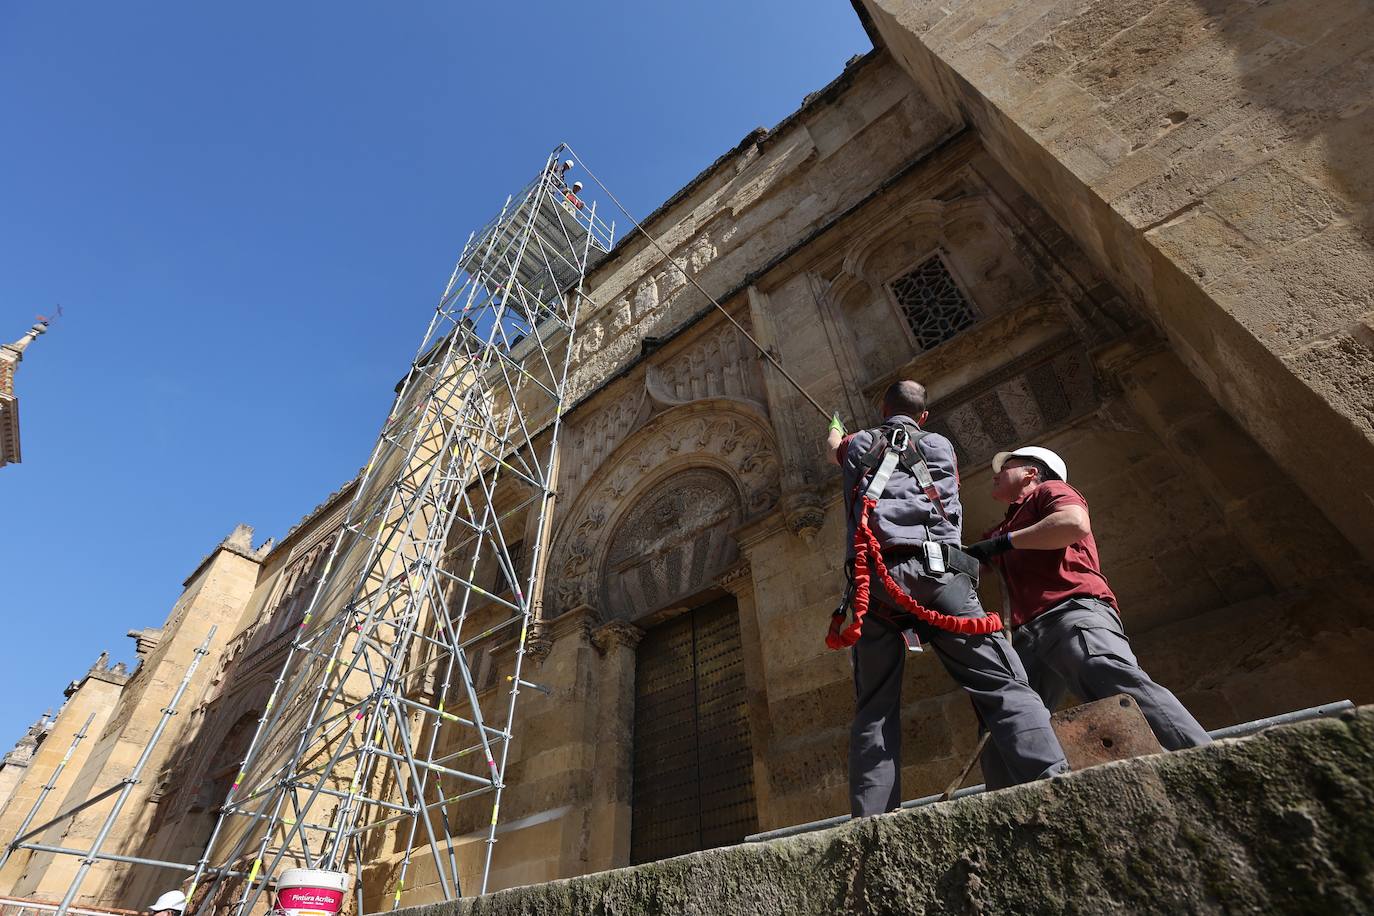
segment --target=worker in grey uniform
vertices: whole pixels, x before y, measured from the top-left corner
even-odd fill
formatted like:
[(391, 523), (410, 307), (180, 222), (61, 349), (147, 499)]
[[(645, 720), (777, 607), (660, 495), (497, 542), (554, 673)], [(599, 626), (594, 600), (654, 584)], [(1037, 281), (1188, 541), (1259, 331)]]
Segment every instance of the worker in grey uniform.
[[(1029, 685), (1017, 656), (1000, 631), (968, 636), (939, 628), (907, 614), (876, 577), (871, 590), (872, 606), (851, 649), (856, 696), (849, 751), (851, 809), (855, 818), (895, 810), (901, 804), (901, 685), (906, 656), (916, 638), (930, 645), (954, 680), (965, 690), (1017, 783), (1066, 771), (1067, 763), (1050, 725), (1048, 709)], [(888, 388), (882, 406), (884, 427), (845, 436), (838, 423), (832, 424), (828, 443), (832, 461), (841, 465), (847, 501), (849, 556), (853, 559), (859, 490), (872, 478), (872, 469), (864, 463), (877, 441), (896, 426), (906, 430), (929, 471), (933, 494), (900, 466), (893, 472), (870, 514), (870, 527), (894, 582), (923, 607), (958, 618), (985, 618), (971, 575), (950, 568), (958, 564), (976, 573), (977, 567), (967, 556), (959, 563), (962, 516), (955, 451), (947, 438), (919, 429), (927, 419), (925, 387), (913, 381), (899, 381)]]
[[(1067, 481), (1067, 465), (1059, 455), (1044, 447), (1030, 446), (994, 455), (992, 497), (1008, 505), (1005, 519), (965, 551), (1001, 572), (1014, 628), (1013, 644), (1031, 683), (1049, 710), (1055, 709), (1069, 691), (1086, 702), (1124, 693), (1134, 698), (1163, 746), (1171, 750), (1207, 744), (1212, 739), (1172, 692), (1152, 680), (1136, 660), (1120, 618), (1117, 601), (1101, 569), (1086, 500)], [(995, 742), (980, 758), (987, 786), (996, 787), (1015, 781), (1019, 764), (1007, 761)]]

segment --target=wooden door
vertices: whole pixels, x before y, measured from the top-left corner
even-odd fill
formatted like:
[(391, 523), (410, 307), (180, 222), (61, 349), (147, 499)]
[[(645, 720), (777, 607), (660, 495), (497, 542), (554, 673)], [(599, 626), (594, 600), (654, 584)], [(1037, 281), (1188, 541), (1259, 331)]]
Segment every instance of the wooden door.
[(640, 643), (637, 654), (631, 862), (638, 863), (740, 842), (757, 827), (744, 671), (735, 599), (727, 598), (683, 614), (649, 631)]

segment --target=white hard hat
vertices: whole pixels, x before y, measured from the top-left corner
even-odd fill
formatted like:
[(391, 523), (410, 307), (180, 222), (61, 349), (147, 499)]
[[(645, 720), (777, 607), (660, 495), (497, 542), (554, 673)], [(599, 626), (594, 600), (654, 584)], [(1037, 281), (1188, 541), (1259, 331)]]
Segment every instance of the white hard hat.
[(574, 162), (572, 159), (568, 159), (563, 162), (563, 167), (566, 171), (570, 169), (574, 166)]
[(571, 187), (573, 191), (580, 191), (583, 187), (583, 183), (580, 181), (575, 181)]
[(1035, 459), (1043, 463), (1058, 479), (1067, 482), (1067, 468), (1063, 459), (1054, 452), (1046, 448), (1035, 446), (1024, 446), (1011, 451), (999, 452), (992, 458), (992, 467), (994, 474), (999, 473), (1006, 460), (1012, 457), (1019, 457)]
[(186, 894), (179, 890), (172, 890), (161, 895), (149, 908), (154, 912), (166, 910), (172, 910), (183, 913), (187, 904)]

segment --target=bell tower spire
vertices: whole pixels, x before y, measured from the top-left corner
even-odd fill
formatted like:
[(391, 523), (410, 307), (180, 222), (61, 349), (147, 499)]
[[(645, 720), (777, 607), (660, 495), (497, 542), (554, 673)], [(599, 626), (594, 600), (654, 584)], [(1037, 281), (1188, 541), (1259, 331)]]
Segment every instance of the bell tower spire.
[(14, 379), (17, 368), (30, 344), (49, 329), (49, 319), (40, 316), (27, 333), (13, 343), (0, 345), (0, 467), (10, 463), (17, 463), (21, 460), (19, 426), (18, 399), (14, 392)]

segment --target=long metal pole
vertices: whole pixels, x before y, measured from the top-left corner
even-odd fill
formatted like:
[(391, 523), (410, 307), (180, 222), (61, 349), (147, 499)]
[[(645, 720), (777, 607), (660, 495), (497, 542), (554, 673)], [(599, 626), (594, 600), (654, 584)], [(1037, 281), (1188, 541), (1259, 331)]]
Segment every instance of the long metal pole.
[(172, 716), (176, 715), (178, 705), (190, 682), (193, 675), (201, 660), (209, 651), (209, 646), (217, 630), (217, 626), (211, 626), (203, 643), (197, 648), (189, 665), (168, 706), (164, 707), (159, 721), (131, 772), (124, 780), (122, 789), (95, 838), (90, 849), (86, 854), (57, 911), (57, 916), (65, 916), (87, 875), (101, 852), (102, 847), (132, 790), (140, 780), (141, 774)]
[(50, 793), (56, 786), (64, 769), (72, 757), (77, 747), (86, 736), (89, 728), (97, 713), (92, 712), (81, 728), (75, 735), (70, 745), (51, 775), (47, 783), (43, 785), (35, 802), (16, 832), (15, 837), (0, 856), (0, 870), (2, 870), (25, 835), (27, 830)]
[[(192, 872), (197, 868), (197, 863), (185, 863), (104, 852), (100, 852), (94, 856), (100, 860), (131, 864), (136, 864)], [(85, 856), (90, 854), (78, 849), (36, 843), (32, 844), (21, 844), (21, 848), (37, 851), (66, 855)], [(241, 874), (241, 872), (229, 872), (228, 875)]]

